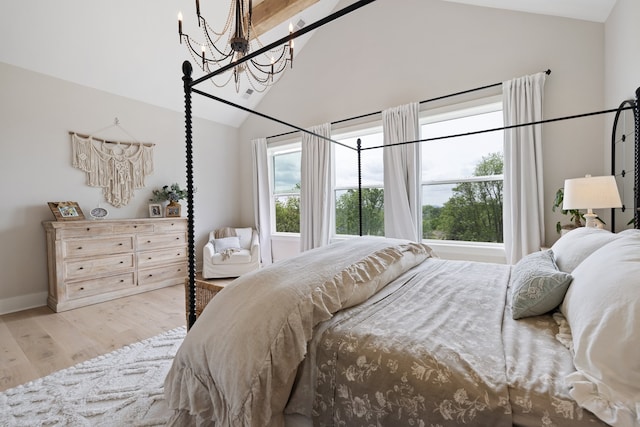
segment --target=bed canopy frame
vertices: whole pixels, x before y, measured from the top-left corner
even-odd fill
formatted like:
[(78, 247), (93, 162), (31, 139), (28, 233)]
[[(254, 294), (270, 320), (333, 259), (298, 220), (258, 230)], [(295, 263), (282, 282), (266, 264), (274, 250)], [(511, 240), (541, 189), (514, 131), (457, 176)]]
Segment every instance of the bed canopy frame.
[[(622, 195), (629, 181), (633, 183), (632, 198), (634, 213), (632, 221), (635, 228), (640, 228), (639, 208), (640, 204), (640, 87), (635, 90), (635, 100), (626, 100), (617, 108), (598, 111), (482, 130), (403, 142), (393, 144), (363, 148), (359, 138), (355, 148), (287, 122), (254, 110), (242, 106), (195, 88), (199, 84), (217, 75), (225, 72), (271, 49), (305, 34), (375, 1), (376, 0), (360, 0), (326, 17), (247, 55), (240, 59), (195, 80), (191, 76), (193, 68), (189, 60), (182, 63), (185, 106), (185, 126), (187, 189), (188, 251), (188, 327), (192, 327), (196, 320), (195, 308), (196, 294), (194, 211), (193, 143), (192, 138), (192, 109), (191, 100), (194, 93), (213, 100), (289, 127), (295, 130), (268, 137), (273, 138), (299, 132), (303, 132), (356, 151), (357, 161), (359, 208), (359, 235), (362, 235), (362, 151), (479, 134), (580, 118), (610, 113), (616, 113), (614, 121), (611, 148), (612, 146), (611, 173), (615, 175)], [(421, 104), (499, 86), (500, 82), (421, 101)], [(616, 153), (624, 153), (628, 150), (633, 150), (633, 175), (629, 176), (628, 159), (617, 159)], [(335, 124), (379, 114), (382, 112), (374, 112), (333, 122)], [(618, 211), (623, 212), (627, 209), (623, 195), (623, 207), (617, 210), (612, 208), (612, 231)], [(619, 148), (627, 147), (632, 143), (631, 148)], [(545, 73), (550, 74), (550, 69)], [(632, 132), (634, 137), (630, 138)]]

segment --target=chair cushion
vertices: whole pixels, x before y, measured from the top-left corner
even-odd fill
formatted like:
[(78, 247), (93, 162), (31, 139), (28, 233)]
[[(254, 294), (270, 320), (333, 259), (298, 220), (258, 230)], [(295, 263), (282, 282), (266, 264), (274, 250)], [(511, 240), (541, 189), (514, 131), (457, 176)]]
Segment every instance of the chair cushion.
[(236, 236), (231, 237), (226, 237), (217, 239), (213, 239), (214, 252), (217, 254), (222, 252), (228, 249), (241, 249), (240, 239)]
[(233, 253), (229, 256), (225, 256), (219, 253), (215, 253), (211, 260), (212, 264), (243, 264), (251, 262), (251, 252), (247, 249), (241, 249), (238, 251)]
[(250, 250), (251, 248), (252, 237), (253, 229), (249, 227), (245, 228), (235, 228), (236, 235), (239, 237), (240, 245), (241, 248)]

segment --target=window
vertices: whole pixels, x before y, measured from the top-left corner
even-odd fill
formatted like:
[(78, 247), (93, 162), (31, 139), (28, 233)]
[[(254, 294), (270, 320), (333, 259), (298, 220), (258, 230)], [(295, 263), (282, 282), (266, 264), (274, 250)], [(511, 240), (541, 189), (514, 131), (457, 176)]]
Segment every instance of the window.
[(272, 205), (272, 232), (291, 233), (300, 233), (300, 195), (301, 173), (301, 142), (270, 148), (268, 151), (270, 162)]
[[(357, 151), (340, 145), (333, 144), (335, 223), (335, 235), (358, 235), (359, 231)], [(384, 218), (383, 167), (382, 149), (361, 150), (362, 182), (362, 229), (363, 235), (384, 235)], [(381, 146), (383, 142), (382, 128), (378, 127), (344, 133), (334, 136), (335, 140), (353, 148), (357, 148), (357, 139), (361, 138), (361, 148)]]
[[(503, 192), (503, 130), (472, 135), (422, 142), (421, 150), (423, 239), (431, 239), (503, 243), (502, 216)], [(454, 134), (459, 134), (503, 126), (502, 102), (493, 102), (489, 104), (426, 116), (421, 121), (421, 140)]]

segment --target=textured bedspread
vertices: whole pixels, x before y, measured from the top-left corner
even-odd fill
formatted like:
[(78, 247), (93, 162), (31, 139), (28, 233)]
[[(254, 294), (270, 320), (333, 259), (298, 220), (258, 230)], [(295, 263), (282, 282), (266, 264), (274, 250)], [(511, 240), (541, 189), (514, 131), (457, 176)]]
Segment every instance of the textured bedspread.
[(551, 314), (513, 321), (508, 302), (510, 267), (503, 265), (441, 260), (431, 258), (400, 277), (369, 301), (338, 314), (317, 328), (304, 364), (299, 372), (295, 391), (286, 411), (313, 417), (315, 426), (510, 426), (544, 427), (605, 426), (593, 414), (578, 407), (568, 393), (564, 378), (573, 368), (571, 353), (556, 339), (559, 329)]
[(284, 424), (284, 411), (298, 367), (304, 356), (315, 325), (332, 317), (333, 313), (365, 301), (398, 276), (429, 257), (432, 253), (427, 246), (398, 240), (378, 238), (359, 238), (306, 252), (302, 256), (280, 262), (260, 271), (244, 275), (227, 286), (210, 302), (189, 332), (177, 354), (165, 381), (165, 396), (170, 407), (176, 411), (171, 425), (180, 426), (200, 424), (219, 427), (280, 426)]
[(317, 342), (316, 356), (317, 375), (306, 379), (318, 382), (313, 406), (314, 424), (322, 426), (447, 426), (452, 425), (511, 426), (511, 419), (501, 332), (506, 288), (510, 270), (505, 265), (477, 264), (429, 259), (381, 293), (378, 298), (335, 317)]

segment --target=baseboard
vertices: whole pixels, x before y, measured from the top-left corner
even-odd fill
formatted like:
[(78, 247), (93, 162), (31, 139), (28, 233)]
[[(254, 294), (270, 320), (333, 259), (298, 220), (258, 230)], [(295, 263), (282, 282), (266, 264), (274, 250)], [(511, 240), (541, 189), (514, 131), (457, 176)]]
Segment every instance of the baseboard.
[(32, 308), (45, 306), (47, 301), (48, 293), (46, 292), (37, 292), (39, 293), (34, 293), (10, 298), (0, 299), (0, 315), (12, 313)]

